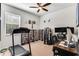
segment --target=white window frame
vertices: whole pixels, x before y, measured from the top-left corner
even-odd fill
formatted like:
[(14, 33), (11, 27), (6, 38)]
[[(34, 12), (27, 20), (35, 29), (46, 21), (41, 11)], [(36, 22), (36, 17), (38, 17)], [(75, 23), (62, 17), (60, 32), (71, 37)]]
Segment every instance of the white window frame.
[[(5, 12), (5, 29), (6, 29), (6, 24), (15, 24), (15, 25), (19, 25), (20, 28), (20, 25), (21, 25), (21, 18), (20, 15), (15, 14), (10, 12)], [(16, 17), (18, 22), (15, 21), (13, 21), (13, 19), (16, 19)], [(11, 33), (6, 33), (6, 35), (11, 35)], [(10, 18), (10, 20), (12, 20), (10, 23), (8, 19)], [(11, 17), (10, 17), (11, 16)], [(13, 21), (13, 22), (12, 21)]]

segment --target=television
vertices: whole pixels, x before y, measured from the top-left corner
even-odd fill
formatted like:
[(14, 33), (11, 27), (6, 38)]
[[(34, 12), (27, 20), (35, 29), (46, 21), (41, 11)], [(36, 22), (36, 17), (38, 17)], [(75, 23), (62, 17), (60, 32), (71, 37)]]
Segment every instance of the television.
[[(56, 34), (58, 32), (66, 32), (67, 34), (67, 27), (56, 27), (55, 30)], [(70, 27), (72, 33), (74, 33), (74, 27)]]
[(66, 32), (66, 27), (57, 27), (56, 29), (55, 27), (55, 32)]

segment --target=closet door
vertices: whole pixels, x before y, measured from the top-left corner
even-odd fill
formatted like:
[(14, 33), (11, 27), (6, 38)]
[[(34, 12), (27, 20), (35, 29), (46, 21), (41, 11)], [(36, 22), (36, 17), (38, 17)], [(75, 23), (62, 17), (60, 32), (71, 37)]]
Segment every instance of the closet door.
[(34, 41), (38, 41), (39, 39), (38, 34), (38, 30), (34, 30)]
[(39, 30), (39, 37), (42, 42), (43, 40), (43, 30)]
[(28, 33), (22, 33), (21, 36), (21, 44), (23, 45), (28, 43), (29, 41), (28, 42), (29, 36), (28, 38)]

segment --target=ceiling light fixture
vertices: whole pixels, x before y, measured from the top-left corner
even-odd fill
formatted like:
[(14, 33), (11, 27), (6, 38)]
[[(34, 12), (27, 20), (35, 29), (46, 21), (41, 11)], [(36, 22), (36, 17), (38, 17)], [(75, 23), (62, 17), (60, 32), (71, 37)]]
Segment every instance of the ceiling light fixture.
[(37, 3), (37, 6), (30, 6), (30, 8), (38, 8), (37, 12), (39, 12), (41, 10), (48, 11), (48, 9), (44, 8), (50, 5), (52, 3), (41, 4), (43, 3)]

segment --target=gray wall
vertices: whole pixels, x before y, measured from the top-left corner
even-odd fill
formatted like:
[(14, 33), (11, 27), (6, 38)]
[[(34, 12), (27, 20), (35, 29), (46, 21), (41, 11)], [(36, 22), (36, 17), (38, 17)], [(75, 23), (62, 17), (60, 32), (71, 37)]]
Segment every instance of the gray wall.
[[(1, 38), (0, 45), (0, 49), (6, 48), (12, 45), (11, 40), (11, 35), (6, 35), (6, 30), (5, 19), (6, 21), (5, 16), (5, 12), (9, 12), (13, 13), (17, 15), (20, 15), (21, 17), (21, 25), (22, 27), (26, 27), (31, 28), (31, 25), (27, 24), (27, 22), (30, 18), (30, 20), (35, 20), (36, 21), (36, 25), (34, 25), (34, 29), (40, 29), (38, 28), (39, 26), (39, 17), (35, 15), (21, 10), (7, 5), (6, 4), (2, 4), (1, 7)], [(20, 35), (15, 35), (15, 42), (16, 44), (20, 44), (21, 39), (20, 41)]]

